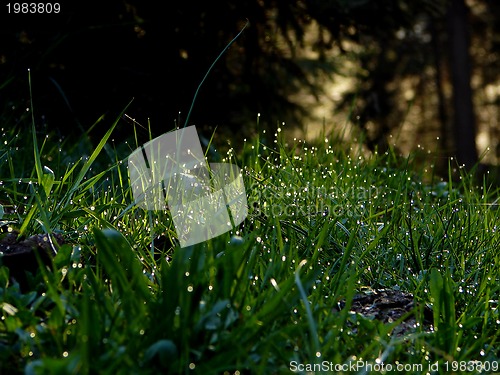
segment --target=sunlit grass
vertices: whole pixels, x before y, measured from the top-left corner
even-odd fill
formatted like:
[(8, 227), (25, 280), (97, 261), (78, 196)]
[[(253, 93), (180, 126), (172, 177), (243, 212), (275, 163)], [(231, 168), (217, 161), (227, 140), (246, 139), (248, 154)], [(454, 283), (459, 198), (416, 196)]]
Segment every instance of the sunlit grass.
[[(285, 139), (285, 128), (274, 134), (261, 133), (245, 142), (242, 150), (231, 149), (220, 159), (239, 165), (243, 170), (249, 207), (249, 218), (235, 231), (188, 248), (178, 249), (170, 217), (167, 212), (146, 212), (134, 205), (124, 158), (138, 145), (118, 146), (111, 143), (111, 132), (119, 117), (96, 148), (85, 148), (85, 142), (62, 142), (51, 134), (44, 136), (5, 126), (0, 137), (0, 199), (2, 207), (0, 221), (26, 236), (38, 233), (60, 233), (68, 242), (57, 248), (52, 269), (44, 268), (30, 278), (30, 291), (21, 291), (18, 284), (9, 280), (7, 267), (0, 267), (0, 364), (2, 373), (195, 373), (210, 374), (246, 372), (260, 374), (287, 373), (305, 364), (337, 366), (353, 363), (422, 365), (423, 374), (437, 361), (442, 372), (450, 361), (493, 361), (498, 359), (499, 238), (496, 200), (498, 191), (465, 175), (459, 180), (426, 175), (412, 157), (403, 158), (391, 151), (381, 155), (363, 155), (358, 144), (341, 142), (333, 135), (323, 134), (317, 143)], [(354, 295), (366, 289), (398, 289), (415, 295), (416, 327), (402, 336), (393, 334), (398, 322), (389, 325), (348, 311)], [(425, 308), (432, 310), (430, 323), (425, 321)]]

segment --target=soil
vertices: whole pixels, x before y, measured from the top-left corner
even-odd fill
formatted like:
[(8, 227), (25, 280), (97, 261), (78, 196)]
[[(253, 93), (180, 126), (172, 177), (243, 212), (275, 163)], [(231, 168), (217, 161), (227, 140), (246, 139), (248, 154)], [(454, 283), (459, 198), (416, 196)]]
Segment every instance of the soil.
[[(19, 239), (19, 232), (12, 230), (0, 234), (0, 265), (4, 265), (8, 267), (11, 280), (18, 282), (22, 291), (26, 291), (29, 287), (28, 282), (28, 278), (26, 272), (30, 272), (34, 276), (39, 268), (39, 264), (37, 258), (38, 253), (41, 262), (46, 266), (51, 267), (51, 258), (55, 253), (50, 242), (47, 234), (37, 234), (24, 239)], [(62, 245), (64, 242), (61, 236), (57, 235), (52, 237), (56, 242), (55, 246)]]
[[(415, 304), (415, 300), (412, 294), (403, 292), (398, 290), (385, 289), (375, 290), (371, 289), (363, 293), (356, 294), (353, 299), (350, 311), (361, 315), (370, 319), (376, 319), (384, 323), (389, 324), (394, 323), (406, 315), (408, 316), (394, 329), (393, 334), (400, 336), (411, 333), (416, 331)], [(424, 330), (429, 331), (432, 323), (432, 311), (425, 305), (423, 309), (424, 319)], [(341, 308), (345, 308), (345, 302), (341, 302)]]

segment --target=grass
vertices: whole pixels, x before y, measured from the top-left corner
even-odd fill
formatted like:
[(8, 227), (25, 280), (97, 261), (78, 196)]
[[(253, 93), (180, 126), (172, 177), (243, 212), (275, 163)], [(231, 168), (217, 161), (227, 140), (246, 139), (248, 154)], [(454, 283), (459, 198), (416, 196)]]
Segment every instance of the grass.
[[(211, 240), (183, 249), (177, 247), (172, 223), (166, 212), (146, 212), (135, 206), (128, 185), (126, 158), (138, 145), (131, 142), (116, 146), (110, 138), (118, 117), (98, 145), (36, 133), (35, 125), (22, 129), (3, 124), (0, 136), (0, 214), (4, 233), (9, 227), (23, 237), (39, 233), (63, 235), (67, 243), (57, 247), (51, 267), (43, 267), (29, 277), (30, 289), (24, 290), (9, 278), (9, 268), (0, 266), (0, 373), (11, 374), (154, 374), (226, 374), (351, 373), (363, 373), (399, 365), (409, 373), (474, 373), (479, 363), (498, 369), (500, 262), (497, 206), (498, 190), (464, 175), (459, 179), (446, 178), (435, 176), (432, 165), (421, 166), (414, 155), (404, 159), (391, 150), (384, 154), (364, 155), (358, 142), (347, 144), (326, 133), (317, 143), (286, 139), (282, 130), (274, 134), (259, 133), (239, 150), (228, 149), (220, 160), (239, 165), (243, 169), (250, 214), (241, 227)], [(349, 310), (355, 294), (381, 288), (411, 292), (415, 297), (415, 329), (400, 336), (394, 333), (400, 321), (387, 324)], [(430, 323), (426, 323), (425, 309), (432, 311)]]

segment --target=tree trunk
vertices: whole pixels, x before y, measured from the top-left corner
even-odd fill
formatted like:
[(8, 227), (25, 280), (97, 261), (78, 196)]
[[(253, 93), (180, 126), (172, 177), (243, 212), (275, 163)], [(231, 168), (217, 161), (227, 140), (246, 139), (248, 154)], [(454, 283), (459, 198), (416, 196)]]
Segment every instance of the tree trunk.
[(442, 34), (442, 30), (438, 30), (437, 21), (436, 19), (430, 19), (430, 28), (432, 40), (432, 45), (434, 69), (434, 80), (437, 97), (438, 111), (438, 117), (440, 125), (440, 144), (442, 155), (439, 156), (449, 156), (451, 142), (449, 140), (450, 134), (449, 117), (447, 111), (447, 103), (443, 85), (443, 73), (441, 65), (443, 61), (442, 48), (442, 43), (440, 37)]
[(464, 0), (451, 0), (448, 16), (450, 58), (450, 66), (453, 89), (453, 102), (454, 118), (453, 125), (455, 144), (455, 154), (460, 165), (464, 164), (468, 170), (478, 162), (478, 155), (475, 142), (476, 137), (474, 109), (473, 105), (471, 83), (471, 65), (469, 51), (470, 41), (468, 17), (468, 9)]

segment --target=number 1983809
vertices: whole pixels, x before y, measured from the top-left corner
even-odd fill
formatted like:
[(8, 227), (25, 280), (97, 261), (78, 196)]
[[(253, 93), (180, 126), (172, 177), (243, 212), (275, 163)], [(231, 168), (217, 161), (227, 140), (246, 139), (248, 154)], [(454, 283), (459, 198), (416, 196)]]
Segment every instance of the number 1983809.
[(61, 12), (61, 7), (60, 3), (18, 3), (6, 3), (7, 11), (10, 14), (57, 14)]

